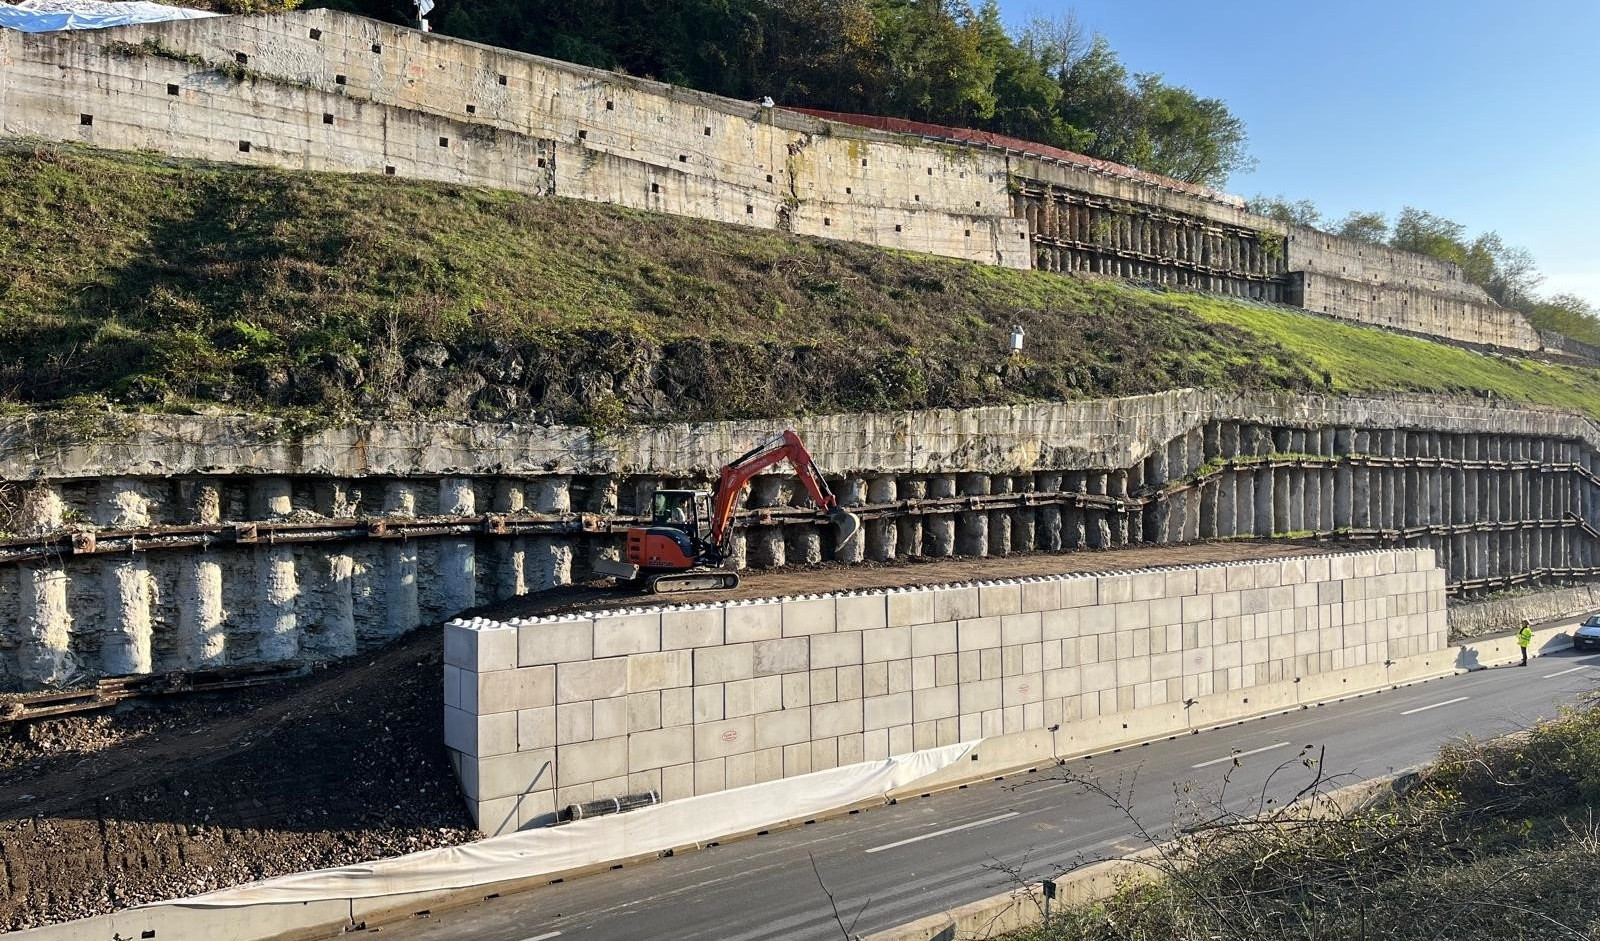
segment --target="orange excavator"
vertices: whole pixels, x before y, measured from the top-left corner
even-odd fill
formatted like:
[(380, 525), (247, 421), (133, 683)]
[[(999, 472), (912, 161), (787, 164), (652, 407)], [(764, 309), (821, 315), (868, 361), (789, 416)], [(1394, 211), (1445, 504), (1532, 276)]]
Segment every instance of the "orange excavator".
[(597, 571), (635, 584), (650, 593), (657, 593), (734, 588), (739, 584), (739, 574), (725, 566), (732, 536), (731, 522), (738, 497), (750, 480), (766, 468), (787, 458), (816, 506), (837, 528), (837, 546), (859, 537), (860, 519), (840, 506), (798, 435), (788, 430), (723, 466), (713, 491), (657, 490), (652, 497), (650, 524), (628, 529), (624, 563), (604, 559), (596, 563)]

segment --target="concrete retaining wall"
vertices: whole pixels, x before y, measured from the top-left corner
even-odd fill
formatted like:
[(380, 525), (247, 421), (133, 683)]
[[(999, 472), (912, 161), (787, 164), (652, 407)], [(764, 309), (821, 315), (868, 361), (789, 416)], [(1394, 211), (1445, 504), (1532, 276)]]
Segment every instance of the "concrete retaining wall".
[[(1021, 268), (1097, 272), (1274, 301), (1306, 294), (1304, 305), (1336, 316), (1472, 342), (1538, 350), (1538, 338), (1519, 314), (1494, 306), (1445, 262), (1377, 248), (1249, 215), (1233, 200), (1209, 198), (1186, 185), (1133, 171), (1109, 172), (1102, 163), (880, 131), (433, 35), (325, 9), (266, 16), (238, 16), (54, 34), (0, 33), (0, 134), (268, 166), (399, 175), (571, 197)], [(1358, 283), (1363, 290), (1323, 290), (1331, 277)], [(1296, 271), (1318, 274), (1298, 288), (1284, 276)]]
[(1464, 639), (1518, 629), (1523, 619), (1536, 623), (1583, 616), (1600, 611), (1600, 587), (1586, 585), (1538, 592), (1478, 602), (1468, 602), (1452, 605), (1449, 610), (1448, 619), (1452, 638)]
[[(632, 429), (599, 441), (582, 429), (414, 423), (342, 427), (298, 435), (262, 419), (143, 415), (110, 417), (84, 437), (61, 438), (47, 418), (0, 423), (0, 476), (26, 484), (10, 528), (21, 536), (0, 542), (0, 682), (22, 688), (79, 677), (335, 658), (472, 607), (583, 579), (596, 558), (616, 552), (623, 529), (657, 486), (704, 483), (716, 466), (780, 427), (748, 422)], [(1084, 403), (807, 419), (796, 423), (839, 494), (867, 520), (864, 538), (839, 555), (790, 476), (766, 474), (752, 487), (734, 544), (734, 565), (758, 568), (833, 557), (848, 562), (1072, 550), (1241, 536), (1320, 535), (1434, 550), (1457, 595), (1592, 576), (1598, 563), (1594, 433), (1588, 421), (1569, 414), (1416, 398), (1233, 397), (1190, 391)]]
[[(445, 742), (476, 821), (489, 834), (547, 823), (566, 805), (656, 789), (666, 801), (959, 742), (980, 741), (981, 762), (948, 773), (954, 779), (1196, 724), (1219, 722), (1297, 702), (1296, 684), (1369, 689), (1389, 680), (1388, 661), (1412, 663), (1445, 648), (1444, 577), (1429, 550), (1406, 550), (900, 590), (646, 609), (544, 619), (454, 622), (445, 627)], [(1435, 658), (1431, 668), (1444, 673), (1448, 658)]]

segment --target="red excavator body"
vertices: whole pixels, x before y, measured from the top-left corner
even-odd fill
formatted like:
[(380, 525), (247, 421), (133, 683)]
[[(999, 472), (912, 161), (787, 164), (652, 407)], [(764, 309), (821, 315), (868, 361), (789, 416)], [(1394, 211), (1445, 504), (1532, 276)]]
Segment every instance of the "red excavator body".
[(627, 564), (609, 563), (597, 566), (600, 571), (633, 581), (652, 593), (735, 587), (738, 583), (738, 573), (724, 567), (732, 534), (731, 523), (739, 495), (755, 475), (771, 465), (787, 459), (815, 504), (838, 528), (838, 545), (859, 537), (860, 519), (840, 506), (798, 436), (790, 429), (724, 466), (711, 493), (683, 490), (660, 490), (652, 496), (650, 524), (628, 530), (624, 551)]

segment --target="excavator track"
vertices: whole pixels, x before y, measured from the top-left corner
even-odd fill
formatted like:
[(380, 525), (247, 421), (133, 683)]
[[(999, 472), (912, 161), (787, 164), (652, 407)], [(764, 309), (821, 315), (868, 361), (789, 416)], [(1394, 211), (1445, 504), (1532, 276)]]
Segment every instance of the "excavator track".
[(729, 571), (690, 571), (649, 576), (644, 581), (645, 591), (650, 594), (660, 594), (712, 590), (725, 590), (737, 587), (740, 581), (738, 573)]

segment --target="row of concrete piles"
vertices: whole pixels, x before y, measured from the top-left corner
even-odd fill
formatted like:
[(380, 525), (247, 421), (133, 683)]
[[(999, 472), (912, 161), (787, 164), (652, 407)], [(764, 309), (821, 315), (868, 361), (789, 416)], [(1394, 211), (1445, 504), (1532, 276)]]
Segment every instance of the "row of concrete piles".
[[(847, 479), (835, 487), (843, 504), (858, 506), (1025, 494), (1071, 493), (1114, 500), (1110, 503), (928, 512), (868, 520), (863, 539), (837, 550), (840, 561), (886, 561), (910, 557), (997, 556), (1033, 550), (1090, 549), (1235, 537), (1384, 532), (1413, 546), (1435, 548), (1451, 582), (1501, 578), (1539, 570), (1594, 566), (1597, 548), (1572, 517), (1598, 523), (1590, 494), (1593, 455), (1571, 442), (1518, 437), (1343, 429), (1297, 430), (1216, 422), (1185, 435), (1125, 470), (986, 474), (888, 475)], [(749, 530), (738, 564), (763, 567), (820, 561), (827, 550), (828, 530), (807, 524), (759, 527)], [(784, 478), (761, 478), (749, 499), (753, 510), (791, 504), (793, 490)], [(1219, 471), (1140, 506), (1132, 498), (1156, 494), (1204, 469)], [(1542, 467), (1575, 464), (1576, 470)], [(1473, 530), (1484, 523), (1501, 528)]]
[[(1126, 468), (1037, 472), (852, 475), (833, 483), (844, 505), (872, 508), (861, 540), (835, 548), (829, 527), (794, 518), (744, 527), (735, 535), (733, 565), (760, 568), (817, 562), (999, 556), (1033, 550), (1090, 549), (1219, 538), (1352, 531), (1435, 549), (1450, 582), (1471, 590), (1542, 571), (1596, 566), (1594, 489), (1593, 453), (1570, 440), (1398, 430), (1296, 429), (1214, 421), (1178, 437)], [(269, 543), (52, 558), (18, 564), (0, 588), (0, 601), (15, 585), (15, 613), (0, 624), (16, 651), (16, 671), (25, 682), (57, 681), (77, 669), (111, 675), (348, 654), (367, 642), (486, 603), (568, 583), (585, 575), (592, 556), (618, 550), (619, 537), (594, 534), (496, 536), (446, 533), (419, 539)], [(345, 480), (275, 477), (103, 479), (40, 484), (29, 491), (21, 516), (24, 534), (50, 533), (81, 520), (107, 531), (229, 522), (362, 517), (470, 517), (487, 513), (643, 513), (657, 487), (693, 485), (679, 478), (632, 477), (620, 482), (613, 474), (572, 477)], [(762, 475), (748, 493), (747, 509), (783, 508), (805, 503), (791, 476)]]
[[(355, 652), (362, 637), (403, 633), (422, 623), (471, 608), (485, 597), (502, 599), (571, 582), (574, 547), (565, 539), (535, 536), (499, 539), (482, 548), (473, 537), (443, 537), (435, 547), (436, 571), (422, 573), (421, 542), (408, 539), (383, 540), (380, 546), (331, 542), (309, 554), (304, 544), (266, 544), (240, 549), (162, 552), (160, 565), (177, 567), (176, 585), (166, 586), (153, 573), (149, 553), (89, 557), (75, 562), (71, 579), (66, 560), (17, 564), (17, 671), (26, 681), (51, 682), (70, 676), (79, 666), (106, 675), (145, 674), (153, 671), (156, 627), (172, 630), (175, 651), (163, 668), (196, 669), (240, 662), (274, 663), (300, 659), (305, 626), (315, 621), (318, 657), (339, 657)], [(382, 482), (379, 507), (361, 506), (360, 483), (325, 481), (299, 487), (287, 477), (159, 480), (112, 478), (97, 482), (92, 521), (100, 530), (139, 530), (158, 526), (211, 525), (240, 520), (269, 521), (366, 516), (471, 516), (488, 512), (570, 513), (570, 476), (494, 480), (492, 506), (481, 506), (473, 478)], [(24, 533), (49, 533), (77, 521), (58, 485), (42, 484), (31, 489), (20, 516)], [(92, 629), (98, 642), (95, 664), (74, 664), (74, 626)], [(380, 618), (358, 616), (358, 602), (382, 608)], [(357, 589), (357, 574), (375, 576)], [(83, 577), (87, 566), (98, 566), (98, 575)]]

